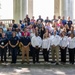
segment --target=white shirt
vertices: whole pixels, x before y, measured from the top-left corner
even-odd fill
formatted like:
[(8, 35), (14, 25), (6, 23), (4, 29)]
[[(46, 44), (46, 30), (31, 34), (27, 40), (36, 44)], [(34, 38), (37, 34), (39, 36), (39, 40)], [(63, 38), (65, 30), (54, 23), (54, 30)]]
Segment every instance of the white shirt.
[(49, 50), (50, 46), (50, 43), (49, 38), (45, 38), (47, 39), (43, 39), (42, 44), (42, 48), (45, 49)]
[(36, 33), (31, 33), (30, 35), (31, 39), (35, 34)]
[(51, 45), (55, 45), (55, 46), (59, 45), (60, 41), (60, 37), (57, 35), (53, 36), (55, 35), (51, 35)]
[(42, 40), (40, 36), (35, 37), (37, 36), (33, 36), (31, 39), (31, 43), (33, 47), (37, 47), (35, 46), (41, 47), (42, 43)]
[(3, 29), (4, 32), (7, 32), (7, 28), (5, 26)]
[(62, 37), (60, 37), (60, 44), (58, 44), (62, 47), (67, 47), (68, 45), (68, 37), (66, 36)]
[(68, 40), (68, 48), (72, 48), (70, 49), (75, 48), (75, 37), (73, 38), (69, 37)]
[(16, 35), (17, 37), (21, 37), (21, 32), (18, 32)]

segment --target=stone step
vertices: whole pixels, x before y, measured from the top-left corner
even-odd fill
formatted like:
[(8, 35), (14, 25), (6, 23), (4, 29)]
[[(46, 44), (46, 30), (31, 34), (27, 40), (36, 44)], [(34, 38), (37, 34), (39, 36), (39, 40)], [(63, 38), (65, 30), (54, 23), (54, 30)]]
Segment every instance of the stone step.
[[(43, 52), (39, 52), (39, 55), (43, 55)], [(70, 52), (66, 52), (66, 55), (70, 54), (68, 53)], [(49, 56), (50, 55), (53, 53), (49, 52)], [(61, 54), (59, 51), (59, 56)], [(20, 54), (22, 55), (21, 51)], [(7, 54), (8, 56), (8, 53)]]
[[(21, 56), (17, 56), (17, 59), (21, 59), (23, 57)], [(42, 59), (43, 59), (43, 55), (39, 55), (39, 58)], [(49, 55), (49, 59), (52, 59), (52, 57), (53, 56)], [(70, 56), (66, 55), (66, 59), (69, 59), (69, 57)], [(11, 56), (10, 56), (8, 57), (7, 58), (7, 59), (11, 59)], [(59, 54), (59, 60), (61, 58)], [(32, 59), (31, 55), (29, 58)], [(1, 58), (1, 57), (0, 56), (0, 58)]]
[[(22, 57), (20, 56), (17, 57), (17, 62), (21, 62), (22, 61)], [(44, 61), (43, 57), (39, 57), (39, 61), (41, 62), (45, 62)], [(11, 62), (11, 56), (9, 57), (7, 57), (7, 61), (10, 62)], [(68, 63), (69, 61), (69, 57), (67, 55), (66, 60)], [(51, 62), (52, 61), (52, 57), (49, 57), (49, 61)], [(32, 62), (32, 57), (31, 58), (30, 56), (29, 61)], [(59, 56), (59, 61), (61, 61), (60, 57)], [(26, 56), (25, 59), (26, 61)]]
[[(21, 63), (22, 59), (17, 59), (17, 63)], [(44, 59), (39, 59), (40, 64), (41, 63), (44, 62)], [(11, 62), (11, 59), (7, 59), (7, 62)], [(33, 60), (31, 59), (29, 59), (29, 62), (33, 62)], [(66, 59), (66, 62), (69, 62), (69, 59)], [(49, 59), (49, 62), (53, 61), (51, 60), (53, 59)], [(59, 58), (59, 63), (61, 61)], [(25, 61), (26, 63), (26, 58)]]
[[(42, 49), (39, 53), (39, 60), (40, 62), (44, 62), (43, 54)], [(21, 56), (18, 56), (17, 54), (17, 63), (21, 63), (22, 59), (22, 55), (20, 51)], [(49, 52), (49, 62), (53, 61), (52, 60), (51, 49)], [(69, 52), (67, 50), (66, 57), (66, 61), (69, 62)], [(7, 54), (7, 61), (10, 62), (11, 62), (11, 56), (8, 56), (8, 51)], [(60, 54), (61, 54), (59, 49), (59, 61), (61, 61), (61, 57)], [(33, 61), (31, 55), (29, 58), (30, 63), (31, 62)], [(26, 56), (25, 59), (26, 61)], [(0, 58), (1, 58), (1, 57), (0, 56)]]

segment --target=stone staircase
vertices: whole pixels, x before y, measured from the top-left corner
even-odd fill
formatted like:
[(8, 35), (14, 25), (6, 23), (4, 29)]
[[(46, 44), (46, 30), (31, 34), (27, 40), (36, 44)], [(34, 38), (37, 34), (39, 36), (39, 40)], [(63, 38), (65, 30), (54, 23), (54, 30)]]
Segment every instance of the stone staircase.
[[(40, 63), (44, 63), (43, 54), (41, 50), (39, 54), (39, 59)], [(22, 59), (22, 58), (21, 54), (20, 57), (18, 54), (17, 59), (17, 63), (21, 63)], [(49, 52), (49, 62), (53, 61), (52, 60), (51, 49)], [(9, 62), (11, 62), (11, 57), (10, 55), (9, 57), (7, 53), (7, 62), (11, 63)], [(69, 62), (68, 49), (67, 51), (66, 58), (66, 62)], [(32, 56), (31, 57), (30, 55), (29, 60), (32, 64)], [(60, 56), (60, 50), (59, 53), (59, 61), (61, 61)], [(26, 62), (26, 58), (25, 56), (25, 60)]]

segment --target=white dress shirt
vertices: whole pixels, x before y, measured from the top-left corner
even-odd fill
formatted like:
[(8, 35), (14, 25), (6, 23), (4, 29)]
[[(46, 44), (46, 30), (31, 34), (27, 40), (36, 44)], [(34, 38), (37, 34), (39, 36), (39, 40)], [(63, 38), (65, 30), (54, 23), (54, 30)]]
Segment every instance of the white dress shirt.
[(58, 44), (62, 47), (67, 47), (68, 45), (68, 37), (66, 36), (62, 37), (60, 37), (60, 44)]
[(35, 37), (37, 36), (33, 36), (31, 39), (31, 43), (33, 47), (37, 47), (35, 46), (41, 47), (42, 43), (42, 40), (40, 36)]
[(54, 45), (56, 46), (59, 45), (60, 41), (60, 37), (57, 35), (51, 35), (50, 39), (51, 37), (51, 46)]
[(42, 44), (42, 48), (45, 49), (49, 50), (50, 46), (50, 43), (49, 38), (45, 38), (44, 40), (43, 38)]
[(16, 35), (20, 40), (21, 35), (22, 37), (21, 33), (22, 32), (18, 32)]
[(30, 33), (30, 38), (32, 38), (35, 34), (36, 33)]
[(72, 48), (71, 49), (75, 48), (75, 37), (73, 38), (69, 37), (68, 40), (68, 48)]

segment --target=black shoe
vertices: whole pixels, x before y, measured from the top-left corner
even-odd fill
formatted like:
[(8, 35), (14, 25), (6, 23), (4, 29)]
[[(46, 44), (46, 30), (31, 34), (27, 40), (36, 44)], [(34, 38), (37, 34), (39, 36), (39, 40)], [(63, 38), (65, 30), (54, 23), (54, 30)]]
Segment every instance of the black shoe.
[(13, 63), (16, 64), (16, 62)]
[(8, 54), (8, 57), (12, 55), (10, 54)]
[(4, 61), (4, 63), (7, 63), (7, 61)]
[(55, 61), (51, 61), (51, 63), (55, 63)]
[(12, 65), (14, 62), (11, 62)]
[(56, 65), (59, 65), (59, 63), (56, 63)]
[(33, 64), (35, 64), (35, 61), (33, 61)]
[(32, 63), (35, 64), (35, 62)]
[(29, 64), (29, 62), (26, 63)]
[(73, 63), (69, 63), (73, 65), (75, 63), (71, 62)]
[(41, 63), (39, 61), (36, 63)]
[(61, 62), (62, 65), (65, 65), (67, 63), (65, 62)]
[(2, 61), (1, 59), (1, 63), (4, 63), (3, 59)]
[(47, 61), (45, 62), (49, 62), (51, 61)]
[(24, 61), (22, 61), (21, 64), (24, 64)]

